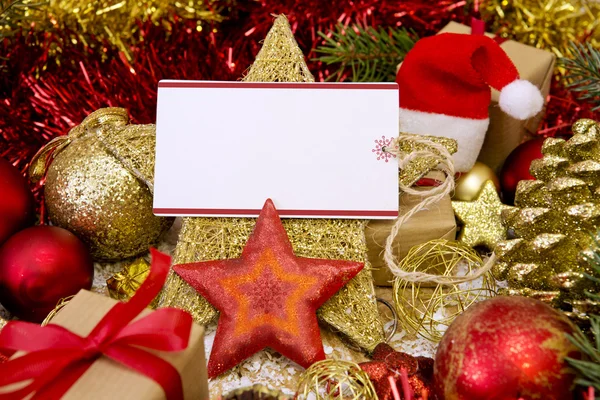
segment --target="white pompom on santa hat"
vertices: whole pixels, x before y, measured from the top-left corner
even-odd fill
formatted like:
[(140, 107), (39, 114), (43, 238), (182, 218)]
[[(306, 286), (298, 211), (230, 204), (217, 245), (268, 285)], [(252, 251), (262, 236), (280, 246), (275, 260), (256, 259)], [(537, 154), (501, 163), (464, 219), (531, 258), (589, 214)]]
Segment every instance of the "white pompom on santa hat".
[(400, 132), (447, 137), (458, 141), (458, 150), (454, 157), (455, 169), (459, 172), (467, 172), (473, 167), (483, 143), (489, 122), (488, 108), (491, 98), (490, 86), (500, 91), (499, 105), (501, 109), (512, 117), (523, 120), (532, 117), (541, 111), (544, 101), (539, 89), (528, 81), (519, 79), (518, 71), (507, 55), (494, 40), (483, 35), (469, 35), (450, 33), (444, 33), (419, 40), (414, 47), (407, 55), (398, 72), (396, 81), (399, 85), (400, 99)]

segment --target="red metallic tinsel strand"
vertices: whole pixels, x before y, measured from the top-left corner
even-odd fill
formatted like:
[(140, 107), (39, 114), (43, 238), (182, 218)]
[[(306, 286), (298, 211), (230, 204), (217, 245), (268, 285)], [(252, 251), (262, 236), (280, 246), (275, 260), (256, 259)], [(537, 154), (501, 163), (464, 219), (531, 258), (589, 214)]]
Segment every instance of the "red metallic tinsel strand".
[(389, 380), (392, 393), (394, 400), (401, 400), (399, 392), (397, 388), (396, 383), (393, 377), (389, 375), (388, 380)]
[(408, 374), (406, 368), (401, 368), (400, 375), (401, 373), (401, 380), (402, 388), (405, 400), (412, 400), (413, 398), (413, 392), (411, 387), (409, 383)]

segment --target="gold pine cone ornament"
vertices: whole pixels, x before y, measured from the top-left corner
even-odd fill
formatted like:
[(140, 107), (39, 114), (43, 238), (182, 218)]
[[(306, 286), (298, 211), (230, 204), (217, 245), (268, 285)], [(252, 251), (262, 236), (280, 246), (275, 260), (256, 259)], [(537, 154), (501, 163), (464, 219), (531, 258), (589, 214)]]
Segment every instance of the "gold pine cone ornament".
[(552, 138), (546, 139), (542, 148), (543, 158), (532, 161), (530, 171), (536, 179), (519, 182), (515, 202), (516, 208), (503, 211), (504, 224), (512, 239), (500, 242), (496, 248), (498, 263), (495, 267), (496, 278), (508, 281), (508, 294), (531, 296), (572, 312), (572, 317), (586, 319), (584, 307), (587, 300), (585, 294), (587, 290), (597, 291), (598, 287), (583, 274), (591, 272), (585, 259), (593, 245), (593, 235), (600, 226), (600, 126), (593, 120), (583, 119), (576, 122), (572, 128), (574, 135), (568, 140)]
[(149, 247), (157, 242), (160, 235), (171, 226), (173, 219), (154, 216), (152, 206), (153, 201), (152, 186), (154, 165), (155, 125), (128, 125), (129, 120), (126, 110), (121, 108), (103, 108), (92, 113), (79, 125), (70, 130), (69, 135), (56, 138), (41, 149), (32, 161), (29, 172), (31, 179), (36, 182), (45, 176), (45, 203), (50, 221), (55, 225), (68, 229), (88, 244), (94, 260), (118, 260), (132, 257), (147, 251)]

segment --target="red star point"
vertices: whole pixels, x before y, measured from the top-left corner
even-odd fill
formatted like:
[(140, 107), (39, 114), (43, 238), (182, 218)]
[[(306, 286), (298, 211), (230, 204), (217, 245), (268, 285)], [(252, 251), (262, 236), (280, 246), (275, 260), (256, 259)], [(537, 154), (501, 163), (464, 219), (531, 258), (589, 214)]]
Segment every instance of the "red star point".
[(174, 270), (212, 304), (221, 313), (208, 366), (209, 377), (213, 378), (230, 369), (257, 352), (269, 347), (305, 367), (325, 358), (316, 315), (316, 310), (338, 291), (364, 267), (363, 263), (347, 261), (296, 257), (273, 203), (269, 198), (262, 209), (253, 232), (239, 258), (175, 265)]

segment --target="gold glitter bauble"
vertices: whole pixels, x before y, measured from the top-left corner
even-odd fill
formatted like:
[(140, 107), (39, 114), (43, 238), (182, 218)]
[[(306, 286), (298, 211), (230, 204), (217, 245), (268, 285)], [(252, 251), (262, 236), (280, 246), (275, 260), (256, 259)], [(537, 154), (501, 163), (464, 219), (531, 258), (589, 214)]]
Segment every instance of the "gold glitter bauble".
[(482, 245), (493, 251), (499, 241), (506, 239), (506, 230), (502, 224), (502, 219), (501, 214), (503, 210), (509, 210), (514, 208), (501, 203), (493, 181), (488, 180), (483, 186), (476, 198), (472, 201), (452, 201), (452, 206), (456, 216), (463, 225), (459, 235), (458, 240), (471, 247)]
[[(475, 302), (491, 297), (495, 294), (495, 280), (489, 272), (478, 279), (468, 282), (456, 284), (439, 284), (431, 282), (410, 282), (400, 279), (394, 281), (393, 295), (400, 322), (405, 329), (416, 333), (432, 341), (439, 341), (448, 327), (454, 319)], [(464, 276), (478, 269), (483, 267), (483, 261), (473, 249), (459, 242), (437, 239), (412, 247), (405, 258), (400, 262), (399, 267), (408, 272), (419, 272), (442, 276)]]
[(367, 373), (361, 369), (358, 364), (351, 362), (339, 360), (324, 360), (315, 363), (306, 370), (300, 377), (296, 398), (299, 400), (332, 400), (336, 399), (353, 400), (377, 400), (378, 397), (374, 387)]
[(585, 260), (586, 255), (590, 257), (594, 242), (593, 234), (600, 226), (600, 126), (593, 120), (583, 119), (576, 122), (572, 128), (574, 135), (568, 140), (549, 138), (545, 140), (542, 149), (543, 158), (532, 161), (530, 171), (536, 180), (519, 181), (514, 202), (518, 208), (503, 211), (503, 222), (513, 238), (499, 243), (496, 249), (498, 261), (494, 271), (497, 278), (508, 282), (507, 294), (531, 296), (572, 312), (573, 317), (586, 319), (584, 308), (581, 302), (586, 300), (585, 290), (597, 291), (600, 286), (595, 287), (592, 280), (584, 279), (584, 274), (591, 272), (589, 265)]
[(473, 201), (481, 191), (485, 183), (489, 180), (493, 182), (498, 192), (500, 191), (500, 183), (497, 176), (491, 168), (481, 162), (477, 161), (469, 172), (463, 173), (456, 181), (454, 195), (452, 196), (452, 200), (461, 201)]
[[(128, 136), (133, 129), (140, 136), (149, 138), (148, 145), (151, 149), (147, 157), (153, 157), (153, 149), (155, 129), (154, 125), (140, 125), (126, 126), (127, 115), (124, 109), (101, 109), (87, 117), (82, 124), (71, 131), (64, 146), (52, 155), (54, 159), (47, 170), (44, 193), (48, 215), (53, 224), (68, 229), (89, 245), (91, 254), (95, 260), (117, 260), (131, 257), (147, 251), (149, 247), (157, 242), (158, 238), (172, 223), (172, 219), (163, 218), (154, 216), (152, 209), (153, 196), (148, 186), (125, 167), (123, 162), (110, 152), (100, 139), (102, 134), (119, 135), (123, 130)], [(153, 159), (147, 161), (153, 164)]]

